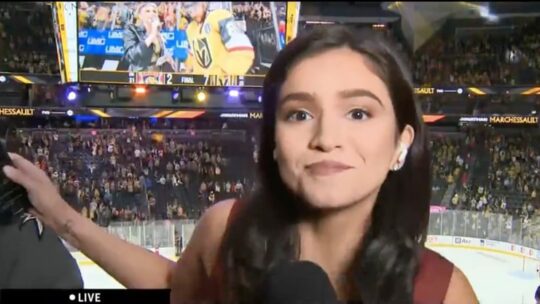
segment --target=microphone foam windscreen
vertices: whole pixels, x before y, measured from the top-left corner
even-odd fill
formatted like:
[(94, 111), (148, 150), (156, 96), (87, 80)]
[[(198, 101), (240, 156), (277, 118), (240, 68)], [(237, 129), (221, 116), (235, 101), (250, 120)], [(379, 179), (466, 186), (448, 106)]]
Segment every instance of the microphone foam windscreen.
[(296, 262), (288, 262), (280, 264), (273, 268), (268, 274), (263, 285), (263, 293), (262, 302), (266, 304), (332, 304), (338, 303), (336, 294), (331, 284), (328, 276), (321, 267), (311, 262), (302, 261)]

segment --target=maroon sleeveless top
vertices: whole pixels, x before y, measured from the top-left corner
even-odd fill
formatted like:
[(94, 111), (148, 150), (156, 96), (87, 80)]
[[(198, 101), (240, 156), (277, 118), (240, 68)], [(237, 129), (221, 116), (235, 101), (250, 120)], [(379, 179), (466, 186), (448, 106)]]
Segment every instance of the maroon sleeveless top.
[[(453, 271), (454, 265), (441, 255), (429, 249), (422, 249), (419, 270), (414, 282), (414, 304), (442, 304), (444, 300), (450, 281)], [(223, 293), (223, 281), (224, 271), (219, 259), (217, 259), (210, 277), (203, 285), (198, 294), (201, 299), (210, 299), (214, 300), (219, 299)], [(228, 228), (239, 209), (239, 203), (235, 202), (230, 212), (227, 223)]]

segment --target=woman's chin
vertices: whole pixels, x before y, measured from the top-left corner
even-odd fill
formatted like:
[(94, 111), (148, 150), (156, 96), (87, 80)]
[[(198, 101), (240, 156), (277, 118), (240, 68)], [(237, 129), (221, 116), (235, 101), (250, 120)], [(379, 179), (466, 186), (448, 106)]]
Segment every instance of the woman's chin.
[(306, 202), (309, 207), (313, 209), (321, 210), (340, 209), (345, 208), (353, 204), (355, 200), (348, 198), (344, 197), (343, 195), (339, 195), (339, 193), (330, 193), (326, 192), (328, 193), (323, 193), (319, 194), (315, 193), (311, 193), (304, 196)]

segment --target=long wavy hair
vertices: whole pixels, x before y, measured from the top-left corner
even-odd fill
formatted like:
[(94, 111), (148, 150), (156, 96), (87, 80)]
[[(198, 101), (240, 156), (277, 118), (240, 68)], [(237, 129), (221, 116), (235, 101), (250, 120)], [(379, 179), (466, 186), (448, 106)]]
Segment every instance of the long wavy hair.
[(354, 262), (350, 265), (348, 274), (353, 283), (353, 295), (364, 304), (398, 303), (403, 304), (413, 303), (414, 281), (419, 265), (420, 250), (424, 247), (429, 216), (429, 206), (431, 191), (431, 179), (430, 156), (426, 132), (419, 109), (415, 102), (411, 78), (392, 41), (371, 30), (355, 31), (345, 27), (335, 26), (316, 29), (295, 39), (279, 53), (265, 79), (263, 93), (263, 117), (259, 167), (260, 187), (248, 198), (242, 202), (241, 207), (225, 234), (218, 262), (224, 266), (225, 294), (221, 296), (222, 301), (229, 303), (255, 303), (265, 276), (273, 266), (284, 261), (298, 260), (300, 255), (299, 236), (296, 226), (304, 211), (302, 199), (294, 194), (283, 182), (278, 170), (278, 165), (273, 158), (276, 112), (280, 88), (286, 79), (288, 70), (296, 63), (308, 57), (336, 48), (348, 47), (368, 59), (379, 77), (385, 82), (390, 94), (397, 124), (396, 139), (407, 124), (413, 127), (415, 136), (404, 165), (400, 171), (390, 171), (381, 187), (371, 217), (371, 223), (355, 256)]

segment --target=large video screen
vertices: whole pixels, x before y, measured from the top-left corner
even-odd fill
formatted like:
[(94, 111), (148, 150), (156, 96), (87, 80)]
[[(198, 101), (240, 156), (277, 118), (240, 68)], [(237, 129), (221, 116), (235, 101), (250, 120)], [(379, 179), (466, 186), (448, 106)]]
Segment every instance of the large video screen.
[(78, 2), (78, 27), (79, 81), (99, 83), (123, 83), (169, 85), (242, 86), (261, 86), (264, 76), (276, 55), (285, 45), (287, 10), (287, 2)]

